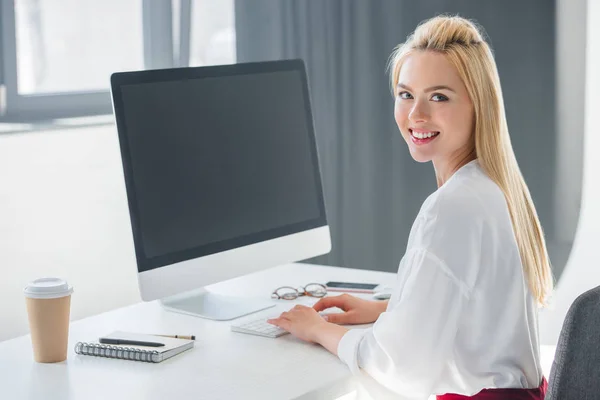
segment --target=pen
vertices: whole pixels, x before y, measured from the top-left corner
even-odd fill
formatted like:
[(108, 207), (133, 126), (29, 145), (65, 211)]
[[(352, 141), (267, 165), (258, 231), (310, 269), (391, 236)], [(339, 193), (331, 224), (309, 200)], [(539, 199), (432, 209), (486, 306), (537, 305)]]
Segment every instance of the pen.
[(157, 334), (152, 336), (159, 336), (164, 337), (175, 338), (191, 340), (196, 340), (195, 335), (159, 335)]
[(124, 345), (133, 345), (153, 347), (163, 347), (164, 345), (163, 343), (153, 342), (140, 341), (132, 340), (120, 339), (104, 338), (100, 338), (99, 341), (101, 344)]

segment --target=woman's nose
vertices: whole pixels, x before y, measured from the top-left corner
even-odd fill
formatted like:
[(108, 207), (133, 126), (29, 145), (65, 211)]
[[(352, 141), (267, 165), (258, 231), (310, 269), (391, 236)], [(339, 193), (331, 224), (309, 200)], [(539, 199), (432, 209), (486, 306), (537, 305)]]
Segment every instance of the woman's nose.
[(412, 108), (411, 109), (408, 116), (410, 121), (412, 122), (416, 122), (423, 121), (427, 120), (429, 116), (429, 113), (427, 109), (427, 106), (421, 103), (423, 102), (419, 101), (415, 101)]

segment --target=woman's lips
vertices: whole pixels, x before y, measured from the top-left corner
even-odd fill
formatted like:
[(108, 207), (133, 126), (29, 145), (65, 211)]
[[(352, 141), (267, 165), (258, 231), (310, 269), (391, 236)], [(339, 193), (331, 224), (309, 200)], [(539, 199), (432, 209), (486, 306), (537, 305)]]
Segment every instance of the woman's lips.
[[(412, 129), (409, 129), (411, 139), (415, 144), (420, 145), (428, 144), (434, 140), (439, 136), (440, 132), (434, 131), (429, 131), (434, 134), (433, 135), (429, 137), (424, 137), (422, 138), (415, 136), (415, 133)], [(418, 131), (420, 132), (416, 132), (420, 136), (424, 136), (421, 134), (423, 134), (427, 132), (422, 132)]]

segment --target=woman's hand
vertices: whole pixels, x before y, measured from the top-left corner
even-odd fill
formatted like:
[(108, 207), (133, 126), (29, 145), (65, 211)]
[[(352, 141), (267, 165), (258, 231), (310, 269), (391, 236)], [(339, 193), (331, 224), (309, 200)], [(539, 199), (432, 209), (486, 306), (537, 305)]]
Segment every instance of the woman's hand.
[(317, 333), (319, 329), (329, 324), (320, 314), (313, 308), (301, 305), (297, 305), (285, 313), (284, 311), (278, 318), (266, 320), (269, 324), (275, 325), (289, 332), (300, 339), (310, 342), (318, 342), (318, 337)]
[(329, 308), (337, 307), (346, 312), (335, 314), (330, 314), (325, 317), (328, 322), (339, 324), (360, 324), (371, 323), (377, 320), (380, 314), (386, 310), (388, 302), (372, 301), (361, 299), (357, 297), (346, 294), (341, 294), (343, 295), (321, 298), (312, 308), (316, 311), (322, 311)]
[(337, 348), (341, 339), (349, 329), (328, 322), (322, 317), (317, 312), (314, 308), (301, 305), (297, 305), (289, 311), (282, 313), (280, 317), (267, 320), (268, 323), (275, 325), (289, 332), (295, 336), (305, 341), (320, 344), (333, 354), (337, 355)]

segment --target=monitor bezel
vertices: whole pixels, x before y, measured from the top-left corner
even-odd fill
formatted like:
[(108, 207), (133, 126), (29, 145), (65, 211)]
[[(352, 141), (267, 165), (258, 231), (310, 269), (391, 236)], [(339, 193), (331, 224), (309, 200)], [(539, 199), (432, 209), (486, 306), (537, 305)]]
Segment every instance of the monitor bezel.
[[(231, 250), (325, 226), (327, 222), (317, 144), (315, 135), (307, 76), (304, 62), (299, 59), (289, 60), (267, 61), (215, 66), (194, 67), (122, 72), (111, 74), (111, 92), (122, 161), (138, 271), (140, 273), (185, 261)], [(137, 199), (125, 120), (125, 112), (121, 92), (122, 86), (147, 83), (180, 80), (278, 72), (295, 71), (300, 74), (305, 113), (305, 118), (309, 136), (311, 157), (317, 190), (319, 213), (317, 218), (260, 232), (153, 257), (147, 257), (143, 242), (140, 223), (140, 215), (137, 203)]]

